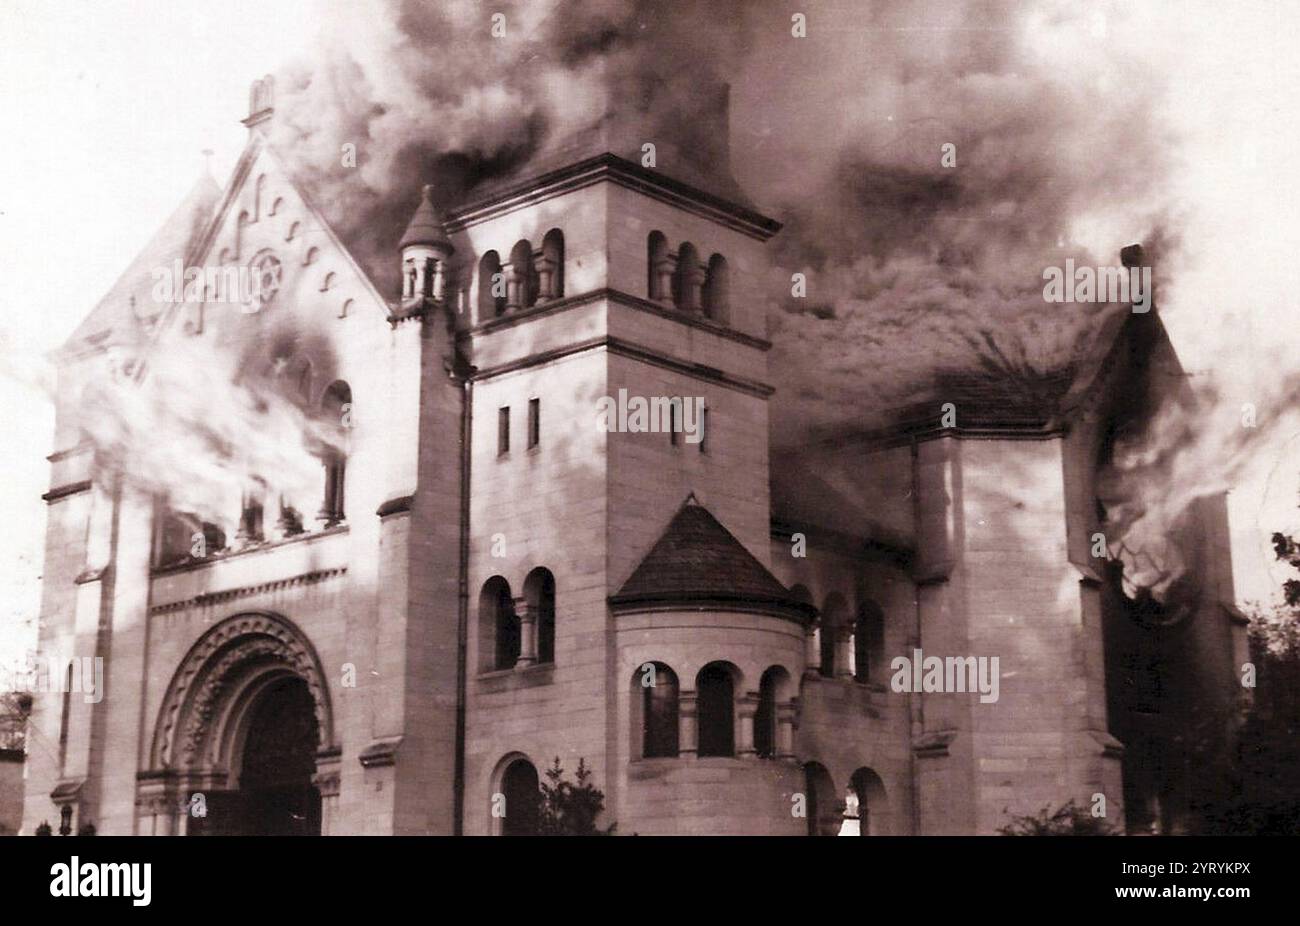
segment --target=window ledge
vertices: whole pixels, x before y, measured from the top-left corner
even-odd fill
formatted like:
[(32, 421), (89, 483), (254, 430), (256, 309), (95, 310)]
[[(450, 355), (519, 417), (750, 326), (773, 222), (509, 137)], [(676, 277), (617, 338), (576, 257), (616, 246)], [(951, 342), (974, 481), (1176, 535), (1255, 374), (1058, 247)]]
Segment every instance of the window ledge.
[(275, 540), (253, 542), (247, 545), (213, 552), (202, 558), (187, 558), (178, 562), (153, 567), (150, 571), (150, 576), (156, 576), (189, 571), (236, 558), (278, 549), (294, 544), (308, 542), (326, 537), (348, 533), (350, 527), (346, 521), (332, 527), (311, 531)]
[(490, 670), (478, 673), (476, 680), (478, 689), (486, 693), (544, 685), (552, 683), (555, 666), (554, 662), (535, 664), (527, 667)]

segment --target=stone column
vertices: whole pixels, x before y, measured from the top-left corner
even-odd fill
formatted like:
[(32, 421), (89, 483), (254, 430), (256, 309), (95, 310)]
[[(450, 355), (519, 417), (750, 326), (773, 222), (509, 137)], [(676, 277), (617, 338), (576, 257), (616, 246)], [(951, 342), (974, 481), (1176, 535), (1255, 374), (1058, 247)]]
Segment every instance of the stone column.
[(537, 651), (537, 612), (524, 598), (516, 598), (515, 603), (515, 610), (520, 622), (520, 654), (515, 664), (515, 668), (522, 668), (536, 664), (538, 660)]
[(805, 670), (805, 675), (814, 676), (820, 674), (820, 664), (821, 660), (820, 647), (820, 630), (817, 624), (812, 624), (807, 628), (805, 639), (806, 643)]
[(696, 264), (685, 269), (682, 275), (681, 309), (695, 314), (701, 312), (701, 291), (705, 276), (705, 269)]
[(319, 791), (321, 798), (321, 836), (333, 835), (337, 824), (341, 774), (341, 751), (337, 747), (319, 751), (317, 756), (315, 773), (312, 779), (313, 784)]
[(755, 718), (759, 703), (759, 694), (755, 692), (749, 692), (737, 699), (737, 722), (736, 751), (738, 756), (746, 758), (756, 758), (756, 748), (754, 742), (754, 734)]
[(673, 304), (673, 291), (672, 281), (675, 270), (675, 259), (670, 255), (664, 255), (655, 265), (653, 269), (656, 281), (656, 297), (657, 301), (669, 306)]
[(551, 259), (543, 252), (539, 252), (535, 259), (534, 265), (538, 278), (538, 303), (544, 302), (555, 297), (555, 278), (556, 262)]
[(776, 736), (775, 751), (777, 759), (794, 759), (796, 755), (794, 744), (794, 732), (797, 713), (797, 701), (793, 700), (789, 702), (778, 704), (776, 708)]
[(695, 757), (698, 752), (698, 738), (697, 693), (693, 691), (682, 691), (679, 695), (679, 755), (686, 757)]
[(519, 267), (512, 263), (506, 272), (507, 287), (506, 304), (507, 311), (512, 311), (524, 307), (526, 299), (527, 267)]
[(835, 628), (835, 659), (834, 676), (838, 678), (853, 678), (853, 669), (851, 663), (853, 631), (851, 624)]

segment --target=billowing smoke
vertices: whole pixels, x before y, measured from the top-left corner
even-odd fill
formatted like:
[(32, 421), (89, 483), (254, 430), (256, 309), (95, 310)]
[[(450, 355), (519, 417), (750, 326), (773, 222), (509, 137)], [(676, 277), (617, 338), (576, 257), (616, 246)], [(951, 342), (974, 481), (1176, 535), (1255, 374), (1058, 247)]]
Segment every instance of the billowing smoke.
[[(456, 202), (471, 188), (543, 165), (584, 132), (634, 133), (637, 148), (644, 139), (662, 139), (702, 169), (716, 158), (720, 139), (704, 130), (713, 123), (694, 117), (716, 100), (700, 90), (723, 83), (755, 4), (698, 0), (671, 3), (546, 0), (523, 2), (367, 0), (331, 7), (326, 29), (310, 60), (296, 62), (277, 77), (273, 143), (293, 164), (343, 237), (382, 287), (394, 289), (394, 250), (424, 183), (433, 183), (440, 206)], [(345, 145), (352, 145), (356, 164), (342, 154)]]
[[(433, 183), (441, 205), (451, 205), (481, 186), (548, 167), (585, 133), (603, 131), (620, 154), (625, 142), (649, 140), (673, 152), (672, 170), (717, 178), (730, 170), (765, 211), (784, 221), (767, 286), (774, 380), (772, 439), (776, 447), (885, 425), (903, 409), (952, 401), (961, 417), (981, 402), (1051, 415), (1105, 322), (1127, 305), (1045, 302), (1043, 269), (1062, 265), (1112, 266), (1122, 244), (1158, 241), (1177, 220), (1167, 189), (1178, 141), (1159, 118), (1167, 76), (1148, 72), (1145, 36), (1122, 5), (982, 0), (775, 3), (764, 0), (530, 0), (526, 2), (363, 0), (333, 5), (312, 55), (277, 74), (273, 143), (384, 292), (396, 292), (394, 248), (424, 183)], [(1224, 485), (1240, 447), (1224, 447), (1225, 428), (1202, 437), (1206, 421), (1177, 408), (1161, 415), (1147, 450), (1117, 453), (1118, 511), (1129, 543), (1154, 545), (1177, 517), (1179, 504)], [(149, 448), (139, 467), (188, 466), (195, 484), (236, 471), (241, 482), (305, 468), (315, 436), (285, 408), (283, 438), (297, 462), (228, 455), (220, 473), (203, 471), (202, 452), (237, 444), (234, 433), (194, 429), (172, 450)], [(149, 414), (187, 420), (198, 411), (161, 392), (141, 397)], [(731, 137), (715, 131), (716, 87), (730, 84)], [(234, 391), (232, 421), (269, 411)], [(806, 276), (806, 295), (791, 293), (795, 273)], [(804, 18), (806, 37), (793, 35), (795, 13)], [(148, 430), (127, 411), (120, 426)], [(256, 453), (274, 453), (280, 441), (267, 438)], [(214, 383), (233, 371), (211, 370)]]
[[(886, 425), (905, 410), (952, 401), (962, 416), (988, 413), (978, 402), (1050, 418), (1107, 318), (1127, 305), (1045, 302), (1043, 271), (1053, 265), (1114, 266), (1120, 245), (1159, 237), (1167, 216), (1170, 139), (1157, 117), (1163, 86), (1143, 65), (1142, 42), (1118, 4), (1078, 10), (1074, 4), (986, 2), (818, 2), (798, 5), (807, 37), (799, 37), (790, 5), (766, 2), (674, 3), (594, 0), (587, 2), (475, 3), (367, 2), (335, 20), (317, 55), (279, 77), (274, 141), (315, 189), (341, 233), (383, 285), (391, 288), (392, 252), (421, 184), (432, 181), (445, 205), (484, 183), (541, 168), (576, 135), (617, 120), (680, 155), (689, 152), (701, 174), (728, 157), (728, 143), (692, 126), (713, 129), (711, 87), (731, 85), (731, 166), (748, 192), (785, 222), (767, 284), (776, 394), (772, 432), (775, 447)], [(355, 144), (357, 167), (347, 166), (339, 150)], [(791, 293), (795, 272), (806, 278), (805, 294)]]
[(211, 339), (173, 337), (157, 344), (143, 327), (135, 343), (120, 344), (112, 350), (111, 373), (89, 381), (77, 404), (78, 425), (93, 449), (95, 474), (103, 486), (121, 486), (164, 500), (170, 511), (191, 516), (193, 525), (209, 522), (230, 538), (238, 528), (237, 518), (245, 502), (263, 506), (269, 530), (283, 506), (300, 506), (303, 518), (313, 518), (322, 498), (324, 460), (345, 445), (345, 429), (335, 416), (305, 403), (300, 390), (304, 351), (291, 332), (283, 331), (244, 350), (214, 349)]

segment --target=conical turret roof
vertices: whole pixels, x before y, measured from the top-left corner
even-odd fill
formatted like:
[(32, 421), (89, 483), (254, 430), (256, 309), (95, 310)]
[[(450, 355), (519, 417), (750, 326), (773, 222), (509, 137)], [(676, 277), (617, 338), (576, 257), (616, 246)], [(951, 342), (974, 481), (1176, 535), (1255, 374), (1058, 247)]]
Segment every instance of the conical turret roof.
[(425, 185), (422, 191), (422, 198), (399, 244), (401, 248), (413, 245), (425, 245), (441, 247), (451, 252), (453, 247), (444, 229), (442, 220), (432, 202), (433, 186)]

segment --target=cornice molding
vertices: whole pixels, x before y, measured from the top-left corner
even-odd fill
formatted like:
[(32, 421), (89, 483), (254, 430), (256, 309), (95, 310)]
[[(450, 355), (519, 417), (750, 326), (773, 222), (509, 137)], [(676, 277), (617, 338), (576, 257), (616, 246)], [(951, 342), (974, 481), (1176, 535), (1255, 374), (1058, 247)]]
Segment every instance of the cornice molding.
[(757, 212), (651, 169), (645, 168), (610, 153), (605, 153), (518, 182), (449, 211), (445, 224), (447, 231), (453, 233), (503, 214), (604, 181), (610, 182), (711, 220), (760, 241), (767, 241), (780, 230), (782, 224)]
[(727, 327), (703, 316), (679, 311), (662, 304), (617, 289), (605, 287), (583, 293), (544, 302), (484, 322), (459, 332), (458, 339), (464, 340), (488, 334), (603, 300), (646, 312), (674, 322), (686, 325), (765, 352), (772, 348), (771, 342)]
[(347, 566), (330, 569), (316, 570), (291, 577), (255, 585), (239, 587), (215, 592), (202, 593), (183, 600), (155, 605), (149, 608), (149, 615), (170, 613), (196, 607), (202, 607), (288, 588), (315, 584), (347, 573)]
[(709, 366), (680, 360), (650, 348), (610, 336), (598, 336), (556, 348), (527, 355), (518, 359), (476, 371), (471, 378), (475, 381), (484, 381), (509, 373), (552, 362), (586, 351), (602, 349), (615, 354), (637, 360), (763, 398), (771, 397), (775, 390), (768, 384), (732, 375)]

